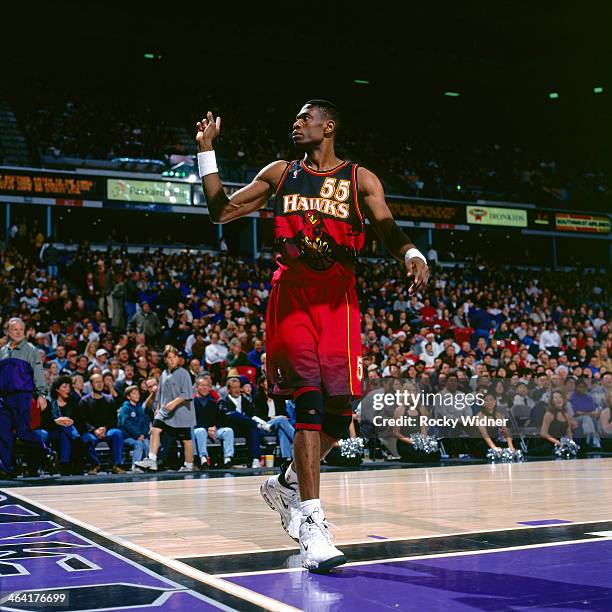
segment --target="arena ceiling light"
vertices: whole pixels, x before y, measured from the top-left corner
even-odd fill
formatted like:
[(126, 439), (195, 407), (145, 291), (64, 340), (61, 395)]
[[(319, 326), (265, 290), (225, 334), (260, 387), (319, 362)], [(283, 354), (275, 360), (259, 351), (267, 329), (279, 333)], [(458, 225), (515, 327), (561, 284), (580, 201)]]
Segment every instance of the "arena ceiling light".
[(548, 95), (549, 99), (558, 99), (559, 97), (559, 93), (557, 92), (550, 92)]
[(444, 96), (451, 97), (459, 97), (460, 95), (460, 93), (459, 92), (451, 91), (445, 91), (444, 94)]
[(368, 80), (358, 79), (354, 79), (354, 83), (357, 84), (361, 84), (366, 85), (370, 84), (370, 81)]
[(593, 88), (593, 93), (598, 94), (604, 93), (603, 92), (603, 87), (599, 86), (597, 86)]

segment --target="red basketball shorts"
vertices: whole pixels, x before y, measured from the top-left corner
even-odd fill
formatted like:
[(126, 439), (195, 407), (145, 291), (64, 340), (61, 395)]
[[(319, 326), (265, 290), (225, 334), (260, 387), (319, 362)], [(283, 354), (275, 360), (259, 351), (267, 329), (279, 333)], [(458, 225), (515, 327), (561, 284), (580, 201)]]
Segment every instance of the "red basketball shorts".
[(278, 282), (271, 288), (266, 318), (266, 368), (273, 395), (289, 396), (302, 387), (319, 387), (324, 395), (361, 397), (361, 381), (363, 377), (360, 314), (358, 301), (354, 286), (334, 277), (329, 284), (304, 285), (295, 280)]

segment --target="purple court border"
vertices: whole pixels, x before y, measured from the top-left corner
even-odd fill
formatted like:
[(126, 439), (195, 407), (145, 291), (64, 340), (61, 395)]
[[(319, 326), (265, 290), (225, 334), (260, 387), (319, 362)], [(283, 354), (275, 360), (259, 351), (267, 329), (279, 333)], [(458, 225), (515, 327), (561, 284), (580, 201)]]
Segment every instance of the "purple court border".
[(574, 522), (569, 520), (557, 519), (545, 519), (543, 520), (538, 520), (517, 522), (517, 524), (529, 526), (540, 526), (555, 525), (568, 524)]
[(525, 549), (410, 560), (386, 563), (375, 562), (341, 568), (333, 575), (318, 575), (300, 571), (283, 572), (228, 578), (233, 582), (303, 610), (338, 612), (360, 610), (397, 610), (471, 612), (475, 610), (585, 610), (604, 612), (612, 611), (612, 541), (595, 539), (576, 544), (564, 544)]

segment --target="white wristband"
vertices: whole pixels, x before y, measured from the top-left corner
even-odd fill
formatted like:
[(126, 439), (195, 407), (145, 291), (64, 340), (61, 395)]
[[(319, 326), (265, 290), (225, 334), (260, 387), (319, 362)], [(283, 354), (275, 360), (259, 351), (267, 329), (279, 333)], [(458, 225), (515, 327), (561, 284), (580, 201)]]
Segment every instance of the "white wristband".
[(418, 249), (414, 248), (410, 248), (405, 254), (405, 261), (407, 264), (409, 260), (413, 258), (420, 258), (427, 265), (427, 261), (425, 257)]
[(218, 173), (215, 151), (212, 150), (210, 151), (199, 152), (197, 156), (198, 162), (199, 174), (200, 178), (213, 173)]

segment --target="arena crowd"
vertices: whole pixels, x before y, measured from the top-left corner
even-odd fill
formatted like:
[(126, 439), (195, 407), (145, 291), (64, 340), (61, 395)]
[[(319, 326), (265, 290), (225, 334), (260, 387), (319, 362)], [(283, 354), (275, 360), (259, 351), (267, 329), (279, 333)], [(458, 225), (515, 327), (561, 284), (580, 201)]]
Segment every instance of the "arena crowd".
[[(109, 469), (117, 473), (171, 466), (178, 447), (183, 457), (182, 471), (237, 464), (262, 466), (262, 445), (271, 441), (279, 458), (290, 458), (293, 437), (292, 403), (271, 399), (265, 379), (266, 309), (273, 259), (240, 260), (223, 253), (169, 254), (159, 251), (129, 255), (122, 248), (95, 252), (85, 242), (75, 251), (64, 251), (37, 235), (37, 228), (26, 229), (24, 236), (17, 233), (8, 249), (0, 253), (0, 305), (4, 330), (3, 349), (10, 358), (20, 345), (18, 327), (37, 354), (43, 377), (36, 385), (35, 397), (46, 397), (31, 408), (34, 437), (3, 421), (1, 435), (23, 447), (30, 475), (58, 468), (63, 474), (101, 471), (101, 460), (95, 448), (109, 448)], [(451, 394), (476, 388), (489, 395), (484, 407), (466, 407), (470, 414), (485, 410), (510, 416), (512, 430), (459, 432), (437, 427), (375, 429), (362, 427), (361, 435), (378, 442), (387, 456), (418, 460), (410, 446), (414, 432), (437, 435), (447, 456), (482, 456), (484, 450), (499, 446), (498, 437), (511, 445), (521, 428), (532, 428), (533, 454), (550, 455), (562, 436), (577, 439), (584, 450), (612, 450), (612, 322), (610, 312), (610, 280), (601, 274), (578, 272), (557, 273), (495, 268), (477, 260), (452, 267), (436, 266), (426, 294), (409, 297), (403, 266), (391, 260), (360, 260), (356, 280), (363, 316), (363, 375), (366, 392), (377, 387), (435, 390)], [(160, 382), (179, 367), (184, 371), (188, 384), (181, 401), (194, 407), (195, 421), (159, 421)], [(401, 408), (411, 414), (435, 414), (443, 409), (416, 405)], [(3, 456), (0, 477), (14, 475), (14, 457)], [(235, 456), (235, 439), (243, 437), (246, 447), (243, 458)], [(218, 447), (218, 456), (212, 458), (209, 446)], [(364, 407), (355, 401), (356, 415)]]
[[(612, 193), (609, 174), (605, 168), (591, 159), (565, 161), (559, 153), (547, 150), (546, 142), (521, 143), (500, 135), (480, 137), (471, 126), (463, 131), (457, 125), (450, 130), (436, 119), (401, 117), (393, 131), (386, 134), (384, 153), (380, 151), (378, 129), (347, 117), (347, 122), (359, 127), (346, 129), (339, 143), (342, 155), (366, 165), (389, 181), (388, 186), (395, 193), (462, 200), (482, 197), (565, 207), (568, 201), (576, 208), (588, 207), (608, 210)], [(256, 171), (275, 159), (295, 159), (296, 152), (289, 140), (291, 118), (298, 109), (281, 109), (268, 103), (254, 113), (251, 104), (242, 106), (234, 97), (230, 102), (221, 97), (202, 96), (194, 100), (192, 108), (168, 111), (137, 100), (119, 100), (99, 93), (68, 94), (50, 84), (44, 87), (45, 106), (31, 102), (39, 96), (19, 101), (20, 118), (35, 158), (76, 158), (82, 160), (110, 160), (124, 157), (156, 160), (170, 166), (172, 161), (192, 156), (193, 136), (190, 130), (202, 111), (210, 108), (223, 115), (223, 131), (218, 143), (218, 153), (226, 180), (249, 181)], [(575, 191), (581, 196), (572, 204), (571, 194)]]

